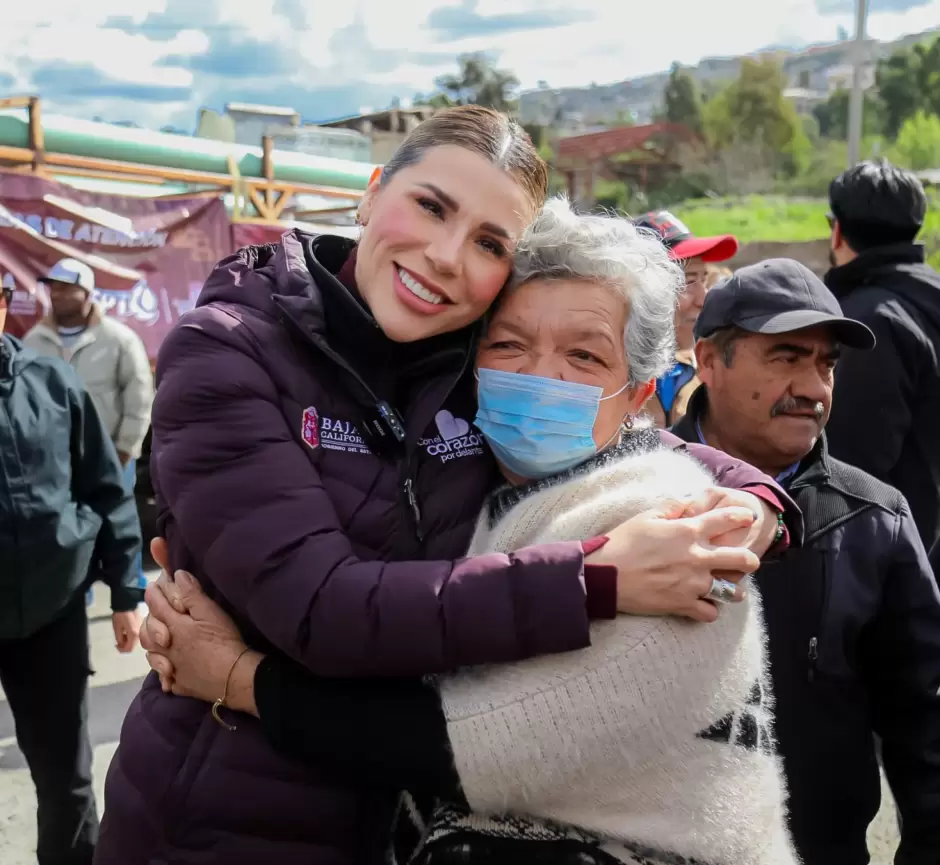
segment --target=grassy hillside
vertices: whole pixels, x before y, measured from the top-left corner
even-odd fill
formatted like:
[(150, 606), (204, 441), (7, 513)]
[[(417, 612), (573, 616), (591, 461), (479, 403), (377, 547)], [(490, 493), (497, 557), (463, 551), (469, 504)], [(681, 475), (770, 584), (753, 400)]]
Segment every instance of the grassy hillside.
[[(825, 200), (762, 196), (687, 201), (673, 208), (674, 212), (696, 235), (735, 234), (742, 243), (761, 241), (779, 241), (800, 242), (825, 238), (829, 232), (827, 220), (828, 204)], [(932, 192), (927, 222), (920, 238), (927, 246), (931, 263), (940, 270), (940, 194)]]

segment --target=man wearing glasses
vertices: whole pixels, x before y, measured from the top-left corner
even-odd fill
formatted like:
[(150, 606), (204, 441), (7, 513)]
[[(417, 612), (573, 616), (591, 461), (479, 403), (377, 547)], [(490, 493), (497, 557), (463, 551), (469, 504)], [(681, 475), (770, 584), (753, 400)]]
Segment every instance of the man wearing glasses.
[(696, 374), (693, 329), (703, 305), (708, 286), (709, 265), (727, 261), (737, 254), (739, 241), (733, 236), (695, 237), (684, 224), (668, 211), (658, 211), (647, 214), (634, 221), (637, 228), (645, 228), (657, 234), (669, 250), (671, 258), (682, 265), (685, 275), (686, 287), (679, 299), (675, 319), (677, 347), (675, 365), (656, 384), (656, 392), (646, 407), (658, 427), (665, 428), (674, 424), (685, 414), (689, 399), (700, 383)]

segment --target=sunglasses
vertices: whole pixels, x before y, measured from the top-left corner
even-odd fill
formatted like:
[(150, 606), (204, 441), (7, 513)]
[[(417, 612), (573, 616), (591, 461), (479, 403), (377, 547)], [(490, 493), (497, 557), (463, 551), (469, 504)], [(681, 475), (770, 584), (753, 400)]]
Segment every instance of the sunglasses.
[(830, 230), (833, 229), (836, 221), (836, 217), (831, 213), (826, 214), (826, 219), (830, 228)]

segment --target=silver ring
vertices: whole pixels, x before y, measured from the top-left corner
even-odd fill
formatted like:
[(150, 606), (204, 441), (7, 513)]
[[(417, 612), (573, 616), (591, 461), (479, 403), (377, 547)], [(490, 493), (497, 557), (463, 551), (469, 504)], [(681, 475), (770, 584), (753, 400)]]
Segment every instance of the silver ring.
[(709, 591), (702, 599), (724, 604), (730, 603), (734, 600), (737, 588), (735, 584), (727, 580), (713, 579), (711, 587)]

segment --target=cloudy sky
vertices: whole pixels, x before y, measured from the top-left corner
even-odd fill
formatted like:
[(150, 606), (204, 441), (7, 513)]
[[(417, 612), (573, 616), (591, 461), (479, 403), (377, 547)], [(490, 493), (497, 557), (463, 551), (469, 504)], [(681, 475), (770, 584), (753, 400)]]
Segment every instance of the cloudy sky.
[[(405, 0), (67, 0), (10, 0), (3, 12), (0, 33), (0, 93), (40, 93), (48, 111), (113, 120), (128, 120), (154, 127), (170, 124), (190, 130), (201, 105), (221, 109), (228, 100), (293, 106), (309, 121), (333, 118), (430, 90), (436, 76), (453, 69), (456, 56), (464, 51), (489, 50), (529, 88), (544, 80), (554, 87), (606, 83), (667, 68), (673, 60), (693, 64), (704, 56), (743, 54), (770, 45), (798, 45), (834, 39), (840, 25), (852, 33), (854, 0), (777, 0), (768, 4), (747, 0)], [(940, 0), (870, 0), (869, 34), (887, 40), (940, 25)]]

